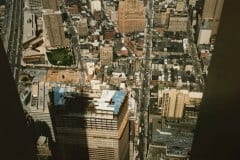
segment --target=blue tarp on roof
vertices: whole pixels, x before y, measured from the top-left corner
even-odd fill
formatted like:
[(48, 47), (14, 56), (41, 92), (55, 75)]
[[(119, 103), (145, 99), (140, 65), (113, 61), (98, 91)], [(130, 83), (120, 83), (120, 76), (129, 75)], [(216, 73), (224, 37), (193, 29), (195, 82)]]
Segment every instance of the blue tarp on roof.
[(66, 89), (58, 87), (54, 87), (53, 90), (53, 96), (54, 102), (54, 106), (60, 106), (65, 104), (65, 100), (63, 94), (64, 96), (65, 90)]
[(119, 110), (121, 106), (124, 101), (125, 97), (127, 93), (124, 91), (116, 91), (116, 92), (112, 98), (112, 101), (113, 105), (110, 105), (114, 107), (114, 114), (118, 114)]

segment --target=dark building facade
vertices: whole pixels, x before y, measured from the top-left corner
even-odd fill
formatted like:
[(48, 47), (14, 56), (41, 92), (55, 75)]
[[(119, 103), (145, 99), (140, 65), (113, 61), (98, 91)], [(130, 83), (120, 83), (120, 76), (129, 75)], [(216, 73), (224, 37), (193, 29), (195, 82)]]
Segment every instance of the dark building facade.
[(209, 69), (209, 73), (206, 82), (206, 88), (204, 93), (203, 100), (200, 106), (200, 111), (194, 137), (190, 160), (211, 160), (215, 159), (228, 160), (232, 160), (239, 159), (240, 137), (239, 116), (240, 112), (239, 105), (239, 100), (240, 86), (238, 85), (240, 80), (239, 71), (239, 67), (236, 67), (239, 62), (240, 57), (239, 50), (240, 32), (238, 32), (240, 25), (235, 19), (237, 19), (240, 11), (240, 1), (236, 0), (229, 1), (227, 0), (224, 4), (220, 21), (219, 29), (216, 41), (214, 52)]
[(50, 107), (54, 127), (56, 134), (56, 139), (59, 150), (59, 159), (64, 160), (75, 160), (79, 159), (100, 160), (108, 159), (115, 160), (123, 160), (128, 159), (129, 126), (128, 121), (128, 108), (127, 93), (123, 91), (119, 91), (105, 90), (100, 93), (100, 96), (95, 94), (90, 95), (71, 92), (73, 93), (68, 92), (62, 88), (54, 88), (52, 93), (53, 103)]
[(1, 95), (1, 99), (0, 104), (3, 108), (0, 114), (1, 123), (1, 127), (0, 138), (2, 146), (1, 153), (1, 159), (14, 160), (18, 159), (31, 160), (36, 160), (34, 136), (34, 132), (33, 127), (31, 121), (28, 121), (26, 112), (24, 112), (18, 93), (17, 87), (11, 72), (10, 67), (8, 60), (7, 55), (3, 46), (2, 40), (0, 38), (0, 72), (2, 75), (0, 86), (3, 91)]

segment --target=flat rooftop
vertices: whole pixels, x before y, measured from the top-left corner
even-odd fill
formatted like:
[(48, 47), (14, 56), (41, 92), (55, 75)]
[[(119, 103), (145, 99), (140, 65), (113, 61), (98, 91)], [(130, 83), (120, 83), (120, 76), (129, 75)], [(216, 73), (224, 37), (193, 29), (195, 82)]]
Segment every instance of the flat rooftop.
[(30, 12), (32, 11), (26, 10), (24, 12), (24, 21), (23, 36), (23, 43), (32, 39), (35, 38), (36, 27), (35, 26), (35, 15)]
[(183, 160), (187, 160), (187, 158), (188, 156), (171, 155), (168, 155), (166, 152), (166, 148), (164, 147), (160, 147), (155, 145), (151, 145), (150, 144), (148, 153), (147, 158), (147, 160), (157, 160), (166, 159), (166, 157), (170, 158), (171, 159)]
[(83, 108), (85, 108), (92, 104), (96, 110), (108, 111), (112, 111), (114, 115), (115, 114), (118, 114), (121, 107), (124, 102), (127, 95), (127, 92), (122, 90), (103, 90), (100, 97), (99, 98), (87, 97), (81, 95), (81, 93), (77, 93), (73, 88), (69, 87), (54, 87), (53, 90), (53, 102), (54, 106), (58, 106), (59, 107), (64, 106), (68, 107), (68, 104), (73, 104), (77, 106), (75, 107), (83, 106), (87, 106)]
[(167, 147), (166, 153), (170, 155), (174, 155), (185, 156), (190, 152), (192, 144), (193, 137), (193, 133), (189, 131), (183, 130), (180, 129), (182, 128), (172, 128), (172, 126), (168, 125), (163, 125), (159, 118), (154, 118), (153, 121), (152, 140), (152, 144), (156, 145), (157, 146), (163, 146)]
[(49, 82), (54, 82), (71, 83), (79, 83), (80, 81), (80, 73), (79, 71), (69, 70), (59, 70), (49, 69), (47, 72), (46, 81)]
[(119, 110), (123, 103), (127, 94), (128, 93), (122, 90), (118, 91), (114, 90), (103, 90), (101, 97), (102, 98), (96, 99), (94, 99), (94, 105), (96, 105), (96, 109), (105, 110), (111, 110), (115, 113), (113, 114), (118, 114)]

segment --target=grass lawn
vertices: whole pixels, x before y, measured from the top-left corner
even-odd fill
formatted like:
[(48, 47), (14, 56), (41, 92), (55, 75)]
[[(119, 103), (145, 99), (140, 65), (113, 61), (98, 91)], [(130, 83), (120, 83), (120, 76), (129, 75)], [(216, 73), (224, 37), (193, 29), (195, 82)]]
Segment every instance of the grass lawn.
[(74, 64), (74, 57), (71, 51), (69, 50), (71, 49), (63, 48), (59, 48), (57, 49), (52, 50), (49, 52), (47, 52), (48, 59), (50, 63), (54, 65), (58, 65), (69, 66)]

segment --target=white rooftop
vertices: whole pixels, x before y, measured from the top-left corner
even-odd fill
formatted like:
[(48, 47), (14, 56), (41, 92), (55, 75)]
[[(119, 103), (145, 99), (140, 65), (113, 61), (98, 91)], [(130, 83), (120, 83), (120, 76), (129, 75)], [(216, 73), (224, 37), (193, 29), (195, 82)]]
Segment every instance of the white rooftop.
[(201, 92), (190, 92), (189, 95), (190, 98), (196, 98), (201, 99), (203, 97), (203, 93)]
[(103, 101), (107, 102), (111, 102), (110, 101), (115, 93), (117, 91), (111, 90), (103, 90), (102, 95), (100, 99)]
[(94, 98), (92, 102), (93, 102), (96, 108), (96, 109), (101, 110), (113, 111), (117, 115), (121, 106), (124, 101), (125, 97), (128, 94), (124, 91), (108, 90), (103, 90), (100, 98)]
[(36, 83), (34, 86), (33, 84), (31, 89), (32, 93), (33, 98), (34, 97), (38, 97), (38, 85)]
[(24, 43), (35, 37), (36, 28), (35, 21), (35, 15), (29, 10), (24, 10), (24, 18), (23, 33), (23, 43)]

